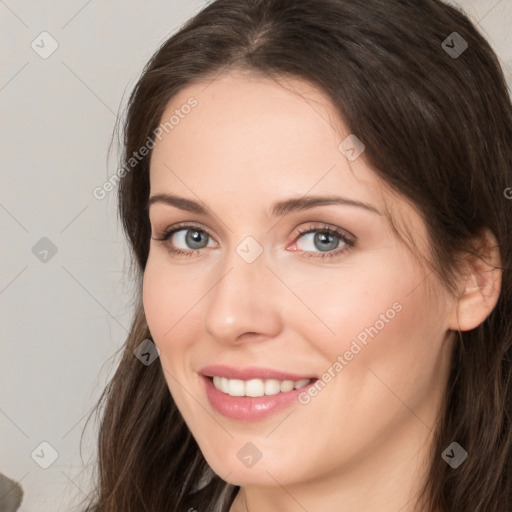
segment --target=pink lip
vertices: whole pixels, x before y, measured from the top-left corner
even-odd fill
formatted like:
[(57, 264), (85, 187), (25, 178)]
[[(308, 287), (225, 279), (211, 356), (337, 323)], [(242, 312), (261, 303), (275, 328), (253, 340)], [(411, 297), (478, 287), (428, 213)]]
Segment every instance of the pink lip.
[(205, 376), (210, 377), (217, 376), (232, 379), (248, 380), (257, 378), (264, 379), (289, 380), (297, 381), (310, 378), (311, 379), (316, 379), (316, 375), (301, 375), (284, 372), (267, 368), (250, 367), (244, 368), (240, 368), (230, 367), (226, 365), (210, 365), (202, 368), (199, 373)]
[[(308, 377), (260, 368), (253, 368), (237, 369), (221, 365), (205, 367), (201, 371), (201, 379), (205, 387), (205, 393), (210, 403), (215, 410), (224, 416), (232, 419), (246, 421), (256, 421), (264, 419), (290, 406), (298, 400), (298, 395), (315, 383), (317, 377)], [(213, 385), (212, 376), (218, 376), (233, 379), (249, 380), (255, 378), (299, 381), (308, 378), (315, 379), (309, 384), (298, 389), (273, 395), (267, 395), (260, 397), (234, 397), (219, 390)]]

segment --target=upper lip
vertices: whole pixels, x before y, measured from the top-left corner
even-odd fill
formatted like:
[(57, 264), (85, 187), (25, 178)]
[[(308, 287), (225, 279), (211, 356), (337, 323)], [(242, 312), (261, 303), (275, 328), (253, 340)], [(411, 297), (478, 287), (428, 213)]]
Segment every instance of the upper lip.
[(242, 368), (232, 367), (225, 365), (211, 365), (202, 368), (199, 373), (205, 376), (210, 377), (218, 376), (230, 379), (250, 380), (253, 379), (267, 379), (286, 380), (299, 381), (305, 379), (316, 379), (317, 377), (310, 375), (301, 375), (268, 368), (256, 367), (248, 367)]

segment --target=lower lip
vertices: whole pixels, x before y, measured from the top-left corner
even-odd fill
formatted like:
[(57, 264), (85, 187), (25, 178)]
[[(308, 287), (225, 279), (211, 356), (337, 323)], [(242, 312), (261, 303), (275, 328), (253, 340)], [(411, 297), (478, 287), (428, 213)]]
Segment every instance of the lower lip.
[(274, 395), (267, 395), (260, 397), (237, 397), (224, 393), (216, 388), (210, 378), (201, 375), (204, 382), (207, 396), (213, 408), (221, 414), (231, 419), (247, 421), (257, 421), (268, 417), (292, 405), (293, 403), (298, 401), (298, 395), (308, 389), (315, 381), (300, 388), (287, 392), (281, 392)]

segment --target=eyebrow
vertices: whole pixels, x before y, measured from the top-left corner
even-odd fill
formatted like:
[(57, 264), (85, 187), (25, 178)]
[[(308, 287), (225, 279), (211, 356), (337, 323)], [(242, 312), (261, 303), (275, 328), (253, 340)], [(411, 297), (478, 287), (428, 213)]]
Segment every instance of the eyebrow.
[[(291, 212), (306, 210), (317, 206), (330, 205), (345, 205), (359, 207), (376, 214), (381, 215), (379, 211), (371, 205), (363, 202), (338, 196), (305, 196), (300, 198), (292, 198), (275, 202), (272, 205), (270, 212), (270, 217), (283, 216)], [(163, 203), (193, 213), (208, 215), (208, 209), (198, 202), (193, 200), (178, 196), (164, 193), (160, 193), (150, 197), (148, 201), (147, 208), (156, 203)]]

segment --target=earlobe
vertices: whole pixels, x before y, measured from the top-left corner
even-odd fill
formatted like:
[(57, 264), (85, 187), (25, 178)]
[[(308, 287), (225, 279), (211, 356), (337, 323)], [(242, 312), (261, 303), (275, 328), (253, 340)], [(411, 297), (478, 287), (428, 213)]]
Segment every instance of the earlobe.
[(466, 263), (466, 269), (461, 278), (459, 286), (460, 294), (458, 300), (454, 305), (454, 313), (450, 323), (450, 329), (457, 331), (470, 331), (485, 321), (495, 307), (498, 300), (501, 288), (502, 271), (498, 244), (494, 236), (487, 230), (481, 241), (483, 248), (480, 252), (480, 257), (469, 254)]

